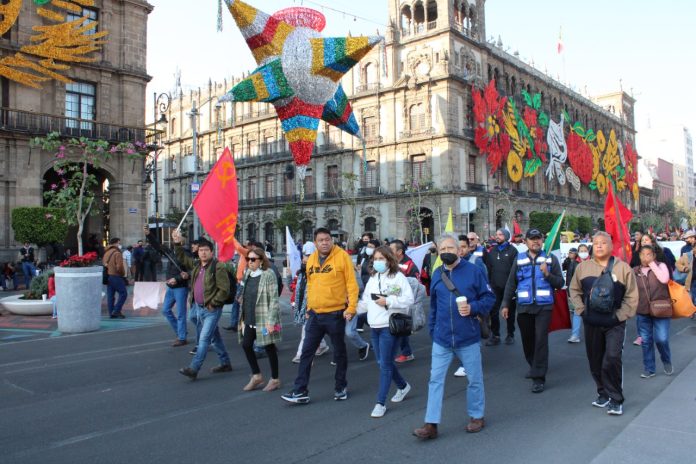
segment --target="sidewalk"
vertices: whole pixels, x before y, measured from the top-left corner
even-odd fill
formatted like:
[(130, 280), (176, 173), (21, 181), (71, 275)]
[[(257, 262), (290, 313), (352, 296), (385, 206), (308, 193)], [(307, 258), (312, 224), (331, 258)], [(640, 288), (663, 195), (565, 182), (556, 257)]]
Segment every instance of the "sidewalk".
[[(644, 462), (661, 463), (693, 462), (693, 444), (696, 440), (696, 359), (690, 362), (662, 392), (650, 403), (641, 412), (592, 462), (597, 464), (612, 463), (610, 464)], [(690, 326), (683, 329), (683, 335), (696, 337), (696, 326)]]

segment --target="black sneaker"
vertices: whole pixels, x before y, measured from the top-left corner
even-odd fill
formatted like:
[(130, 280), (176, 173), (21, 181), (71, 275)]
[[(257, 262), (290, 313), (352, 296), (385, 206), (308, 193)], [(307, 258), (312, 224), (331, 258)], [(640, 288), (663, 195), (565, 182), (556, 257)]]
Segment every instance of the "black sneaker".
[(619, 403), (612, 400), (609, 403), (607, 410), (607, 414), (612, 415), (622, 415), (623, 411), (622, 404)]
[(505, 343), (506, 345), (510, 345), (514, 344), (514, 336), (510, 335), (508, 335), (505, 339)]
[(545, 387), (544, 383), (538, 382), (534, 382), (531, 391), (533, 393), (541, 393), (544, 391)]
[(197, 376), (197, 371), (194, 370), (189, 367), (185, 367), (180, 369), (179, 372), (183, 375), (188, 377), (192, 380), (196, 380)]
[(343, 388), (343, 389), (339, 391), (335, 391), (334, 396), (334, 400), (337, 401), (347, 400), (348, 398), (347, 388)]
[(486, 342), (485, 345), (488, 346), (495, 346), (499, 345), (501, 341), (499, 336), (492, 335)]
[(368, 344), (363, 348), (359, 349), (359, 358), (361, 361), (366, 360), (369, 354), (370, 346), (370, 344)]
[(610, 399), (604, 396), (600, 395), (599, 395), (596, 400), (591, 404), (596, 407), (603, 408), (607, 406), (610, 402)]
[(305, 404), (309, 403), (310, 399), (308, 391), (298, 392), (293, 390), (288, 393), (281, 395), (282, 399), (288, 402), (296, 404)]

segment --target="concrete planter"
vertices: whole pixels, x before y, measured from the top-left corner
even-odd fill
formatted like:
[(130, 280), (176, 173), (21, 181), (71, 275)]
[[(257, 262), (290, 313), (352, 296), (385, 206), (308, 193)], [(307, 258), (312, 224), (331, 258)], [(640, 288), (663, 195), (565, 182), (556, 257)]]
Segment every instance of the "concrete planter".
[(58, 331), (66, 333), (79, 333), (95, 331), (100, 328), (101, 318), (102, 292), (102, 266), (91, 266), (93, 267), (75, 268), (54, 267), (55, 274), (58, 320)]
[(39, 315), (52, 315), (52, 301), (34, 300), (25, 300), (21, 299), (23, 295), (15, 295), (13, 296), (7, 297), (0, 300), (0, 305), (15, 315), (26, 315), (30, 316)]

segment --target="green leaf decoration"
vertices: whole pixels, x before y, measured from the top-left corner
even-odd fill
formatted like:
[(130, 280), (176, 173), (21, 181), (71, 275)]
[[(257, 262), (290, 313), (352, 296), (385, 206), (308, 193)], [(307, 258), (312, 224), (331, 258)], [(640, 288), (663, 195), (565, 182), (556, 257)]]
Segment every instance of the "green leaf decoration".
[(588, 186), (591, 190), (595, 190), (597, 189), (597, 185), (596, 180), (592, 180)]
[(541, 94), (538, 93), (534, 95), (532, 101), (533, 104), (531, 105), (533, 108), (538, 110), (541, 106)]
[(585, 129), (581, 122), (577, 121), (578, 122), (575, 122), (573, 126), (573, 130), (577, 133), (582, 132), (583, 134), (585, 133)]
[(549, 118), (547, 114), (545, 112), (541, 112), (538, 117), (538, 121), (541, 127), (548, 127), (549, 123)]
[(581, 126), (580, 128), (574, 129), (574, 133), (575, 131), (579, 136), (583, 138), (585, 137), (585, 133), (583, 128)]
[(567, 111), (564, 109), (562, 113), (563, 114), (566, 121), (571, 121), (571, 118)]
[(542, 162), (539, 158), (535, 158), (531, 160), (527, 160), (526, 164), (525, 165), (524, 173), (526, 177), (530, 177), (534, 176), (542, 164)]
[(529, 93), (525, 90), (523, 89), (521, 93), (527, 106), (532, 106), (532, 98)]

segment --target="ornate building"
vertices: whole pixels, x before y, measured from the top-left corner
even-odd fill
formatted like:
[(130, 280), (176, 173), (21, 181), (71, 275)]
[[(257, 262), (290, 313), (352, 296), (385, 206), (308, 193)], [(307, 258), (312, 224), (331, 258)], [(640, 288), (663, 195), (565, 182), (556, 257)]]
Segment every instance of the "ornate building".
[(197, 122), (197, 166), (202, 175), (212, 167), (226, 145), (233, 151), (239, 176), (240, 206), (239, 237), (265, 239), (279, 245), (285, 235), (273, 225), (285, 205), (292, 204), (302, 213), (302, 236), (306, 241), (315, 227), (326, 226), (338, 237), (348, 239), (370, 230), (380, 237), (408, 237), (417, 241), (431, 239), (442, 231), (451, 207), (458, 231), (467, 227), (484, 235), (516, 217), (524, 229), (532, 211), (566, 211), (570, 214), (600, 217), (608, 183), (613, 182), (626, 203), (635, 208), (638, 204), (637, 172), (635, 168), (633, 99), (622, 92), (611, 97), (620, 103), (620, 111), (608, 111), (503, 50), (500, 46), (486, 41), (484, 0), (390, 0), (385, 46), (376, 48), (342, 79), (367, 144), (365, 160), (361, 142), (322, 122), (316, 148), (302, 186), (295, 173), (291, 156), (273, 107), (264, 103), (217, 103), (217, 98), (229, 91), (243, 76), (209, 84), (206, 88), (177, 95), (170, 109), (165, 160), (161, 163), (165, 211), (185, 211), (191, 201), (190, 184), (194, 164), (190, 109), (195, 102), (201, 115)]
[[(0, 260), (16, 258), (16, 249), (10, 218), (12, 209), (21, 206), (41, 206), (44, 202), (43, 194), (53, 181), (53, 154), (29, 147), (30, 138), (56, 131), (67, 137), (83, 137), (107, 140), (114, 143), (145, 141), (145, 87), (150, 78), (146, 71), (146, 44), (147, 18), (153, 7), (143, 0), (83, 0), (72, 2), (4, 2), (0, 7), (3, 17), (0, 27), (0, 98), (2, 110), (0, 117)], [(90, 217), (85, 232), (104, 240), (109, 233), (128, 242), (141, 237), (145, 216), (142, 186), (142, 165), (115, 157), (96, 171), (102, 193), (101, 214)], [(71, 242), (72, 232), (66, 245), (75, 249)]]

